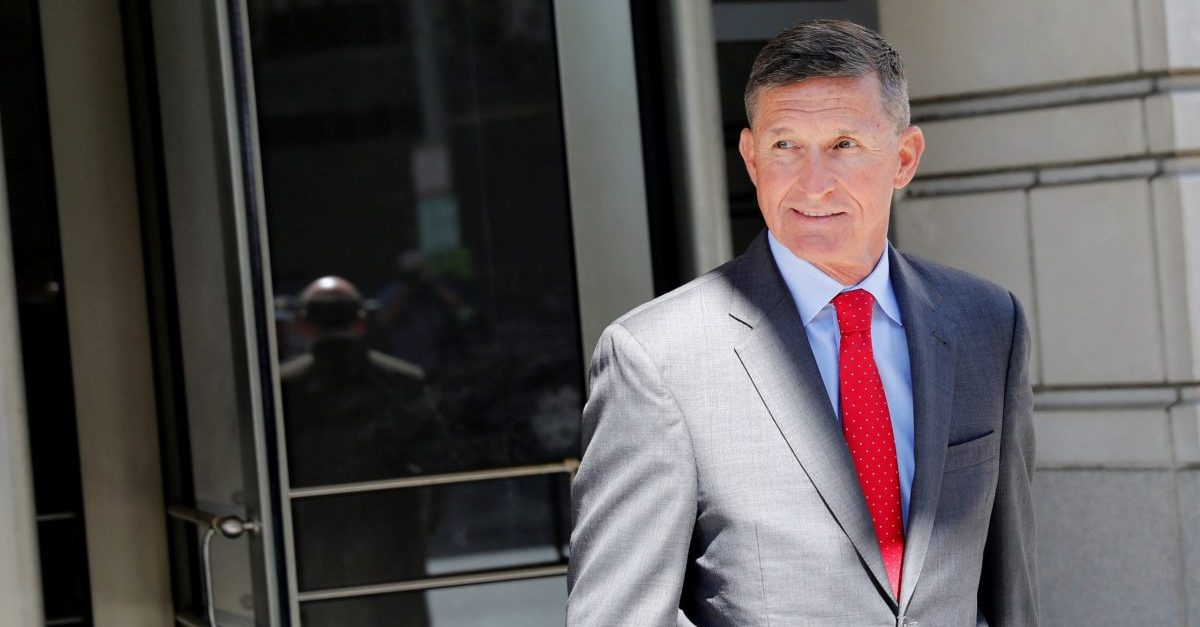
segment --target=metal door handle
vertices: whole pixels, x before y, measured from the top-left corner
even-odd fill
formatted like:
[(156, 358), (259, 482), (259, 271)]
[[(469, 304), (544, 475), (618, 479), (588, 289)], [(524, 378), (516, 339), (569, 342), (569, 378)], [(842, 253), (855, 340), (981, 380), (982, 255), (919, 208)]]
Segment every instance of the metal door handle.
[(261, 526), (255, 521), (248, 521), (233, 515), (222, 516), (180, 505), (173, 505), (168, 508), (168, 513), (171, 517), (194, 525), (203, 530), (202, 551), (208, 626), (219, 627), (216, 621), (215, 597), (213, 590), (210, 544), (213, 537), (218, 533), (226, 538), (235, 539), (247, 533), (257, 533)]

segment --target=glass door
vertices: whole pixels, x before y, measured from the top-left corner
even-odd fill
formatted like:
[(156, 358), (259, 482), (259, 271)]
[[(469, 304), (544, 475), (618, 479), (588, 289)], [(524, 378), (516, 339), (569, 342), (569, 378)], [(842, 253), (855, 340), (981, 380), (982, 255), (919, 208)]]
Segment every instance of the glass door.
[[(628, 8), (546, 0), (220, 0), (154, 5), (154, 24), (186, 424), (174, 443), (186, 449), (188, 502), (175, 504), (180, 525), (247, 524), (247, 533), (211, 540), (211, 595), (218, 625), (390, 626), (561, 626), (570, 525), (569, 488), (579, 450), (579, 418), (587, 353), (601, 327), (619, 312), (652, 296)], [(181, 622), (201, 625), (195, 610)]]
[(562, 580), (569, 532), (567, 501), (570, 460), (578, 455), (577, 417), (582, 398), (582, 362), (551, 2), (493, 0), (279, 3), (250, 0), (249, 21), (281, 379), (287, 503), (301, 623), (305, 626), (471, 624), (552, 625), (561, 621)]

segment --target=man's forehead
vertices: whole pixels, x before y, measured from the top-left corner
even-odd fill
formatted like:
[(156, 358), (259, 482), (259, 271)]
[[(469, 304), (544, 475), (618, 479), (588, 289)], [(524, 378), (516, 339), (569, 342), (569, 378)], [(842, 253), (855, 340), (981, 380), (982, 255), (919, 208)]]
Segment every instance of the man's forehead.
[(881, 85), (874, 73), (851, 77), (816, 77), (780, 85), (770, 85), (760, 88), (758, 95), (759, 99), (786, 100), (804, 98), (822, 98), (856, 100), (862, 98), (878, 98), (881, 94)]
[(772, 130), (777, 126), (787, 126), (786, 118), (810, 119), (817, 120), (828, 118), (831, 124), (838, 124), (838, 120), (854, 116), (885, 115), (878, 80), (873, 74), (854, 77), (813, 78), (784, 85), (763, 87), (757, 95), (756, 116), (781, 117), (786, 119), (770, 125)]
[(832, 135), (856, 135), (861, 134), (862, 130), (856, 126), (846, 126), (833, 123), (827, 125), (805, 125), (803, 126), (784, 123), (770, 126), (764, 132), (765, 137), (773, 137), (789, 135), (801, 130), (813, 130), (815, 126), (815, 130), (819, 130)]

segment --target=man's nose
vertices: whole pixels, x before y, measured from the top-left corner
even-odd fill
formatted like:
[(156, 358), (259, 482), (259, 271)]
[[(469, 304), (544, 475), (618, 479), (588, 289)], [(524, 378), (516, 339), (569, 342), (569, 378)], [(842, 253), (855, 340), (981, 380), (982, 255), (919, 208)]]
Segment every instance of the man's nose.
[(833, 190), (835, 178), (831, 165), (823, 155), (811, 152), (802, 157), (798, 165), (797, 180), (797, 185), (809, 198), (821, 198)]

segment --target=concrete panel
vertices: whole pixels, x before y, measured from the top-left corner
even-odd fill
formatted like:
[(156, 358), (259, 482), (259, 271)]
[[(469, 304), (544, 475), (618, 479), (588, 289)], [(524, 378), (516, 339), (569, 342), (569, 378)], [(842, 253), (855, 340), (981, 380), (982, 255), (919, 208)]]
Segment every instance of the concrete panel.
[(923, 175), (1017, 167), (1038, 164), (1054, 164), (1096, 160), (1145, 154), (1147, 149), (1142, 104), (1138, 98), (1113, 101), (921, 123), (928, 144), (919, 170)]
[(1169, 465), (1172, 459), (1171, 430), (1166, 410), (1129, 409), (1122, 410), (1035, 411), (1035, 429), (1037, 440), (1037, 462), (1040, 467), (1161, 467)]
[(1186, 624), (1190, 627), (1200, 627), (1200, 469), (1179, 473), (1177, 480), (1180, 506), (1180, 526), (1182, 530), (1182, 553), (1185, 571), (1184, 585), (1188, 593), (1188, 620)]
[[(1200, 149), (1200, 90), (1177, 91), (1170, 95), (1173, 113), (1174, 132), (1169, 149), (1176, 152)], [(1195, 36), (1200, 39), (1200, 32)]]
[[(1185, 392), (1175, 388), (1156, 386), (1149, 387), (1135, 386), (1048, 388), (1035, 391), (1034, 395), (1035, 409), (1047, 411), (1073, 411), (1097, 409), (1124, 409), (1129, 408), (1165, 410), (1181, 400), (1189, 400)], [(1182, 388), (1188, 390), (1194, 388)]]
[(1187, 295), (1187, 316), (1192, 328), (1192, 367), (1189, 378), (1193, 381), (1200, 381), (1200, 174), (1194, 172), (1179, 178), (1180, 196), (1181, 225), (1180, 234), (1183, 239), (1183, 265), (1184, 271), (1181, 282), (1175, 287)]
[(1172, 360), (1175, 369), (1172, 373), (1172, 380), (1185, 381), (1200, 381), (1200, 174), (1193, 172), (1175, 176), (1167, 176), (1155, 182), (1155, 218), (1161, 221), (1159, 240), (1161, 264), (1171, 264), (1162, 268), (1164, 295), (1169, 292), (1170, 298), (1163, 302), (1172, 307), (1165, 310), (1169, 344), (1173, 347)]
[[(947, 265), (965, 270), (1002, 285), (1014, 293), (1024, 306), (1034, 339), (1035, 353), (1037, 343), (1036, 312), (1025, 191), (1019, 190), (990, 193), (960, 195), (904, 200), (897, 204), (893, 220), (893, 242), (901, 249)], [(1032, 354), (1030, 378), (1035, 384), (1040, 382), (1037, 355)]]
[(1179, 70), (1200, 68), (1200, 4), (1194, 0), (1137, 0), (1137, 4), (1141, 34), (1142, 68), (1147, 71)]
[(1195, 0), (1161, 0), (1164, 4), (1164, 9), (1166, 25), (1168, 65), (1172, 71), (1200, 68), (1200, 3)]
[(1146, 108), (1149, 149), (1155, 153), (1178, 152), (1200, 149), (1200, 89), (1181, 89), (1146, 98)]
[(1161, 71), (1168, 68), (1167, 26), (1164, 0), (1137, 0), (1136, 4), (1138, 16), (1140, 49), (1140, 66), (1143, 71)]
[[(1190, 331), (1190, 367), (1183, 378), (1193, 381), (1200, 380), (1200, 174), (1193, 173), (1178, 178), (1179, 192), (1179, 206), (1181, 214), (1179, 235), (1182, 240), (1182, 264), (1183, 270), (1180, 283), (1175, 284), (1176, 289), (1186, 295), (1186, 318)], [(1168, 338), (1174, 342), (1186, 342), (1187, 338), (1179, 337)]]
[(1174, 110), (1170, 93), (1158, 93), (1144, 99), (1148, 148), (1151, 153), (1160, 153), (1168, 151), (1175, 141)]
[(977, 194), (1003, 190), (1026, 189), (1037, 183), (1038, 173), (1032, 170), (1024, 170), (987, 174), (919, 179), (911, 183), (906, 189), (907, 194), (897, 194), (897, 200), (902, 200), (906, 198), (936, 195), (967, 194)]
[(1191, 381), (1200, 378), (1200, 301), (1200, 230), (1200, 193), (1187, 201), (1193, 206), (1185, 207), (1183, 194), (1184, 188), (1192, 188), (1200, 192), (1200, 176), (1163, 176), (1152, 181), (1153, 212), (1158, 261), (1158, 284), (1162, 299), (1166, 358), (1168, 380), (1175, 382)]
[(1200, 401), (1189, 401), (1171, 408), (1170, 413), (1172, 442), (1175, 460), (1182, 464), (1200, 464)]
[(1047, 385), (1152, 382), (1165, 381), (1165, 362), (1147, 181), (1130, 180), (1034, 189), (1030, 195), (1043, 379)]
[(1159, 172), (1159, 162), (1155, 159), (1147, 157), (1138, 159), (1085, 165), (1044, 168), (1038, 174), (1038, 182), (1043, 185), (1088, 183), (1108, 180), (1134, 178), (1150, 178)]
[(1050, 627), (1152, 625), (1159, 627), (1182, 627), (1186, 623), (1181, 615), (1183, 602), (1179, 577), (1179, 545), (1171, 471), (1042, 471), (1035, 476), (1035, 504), (1037, 517), (1039, 573), (1042, 624)]
[(1001, 3), (982, 0), (879, 0), (881, 32), (901, 52), (910, 76), (910, 92), (916, 99), (1135, 73), (1138, 68), (1138, 34), (1133, 0), (1009, 0)]

